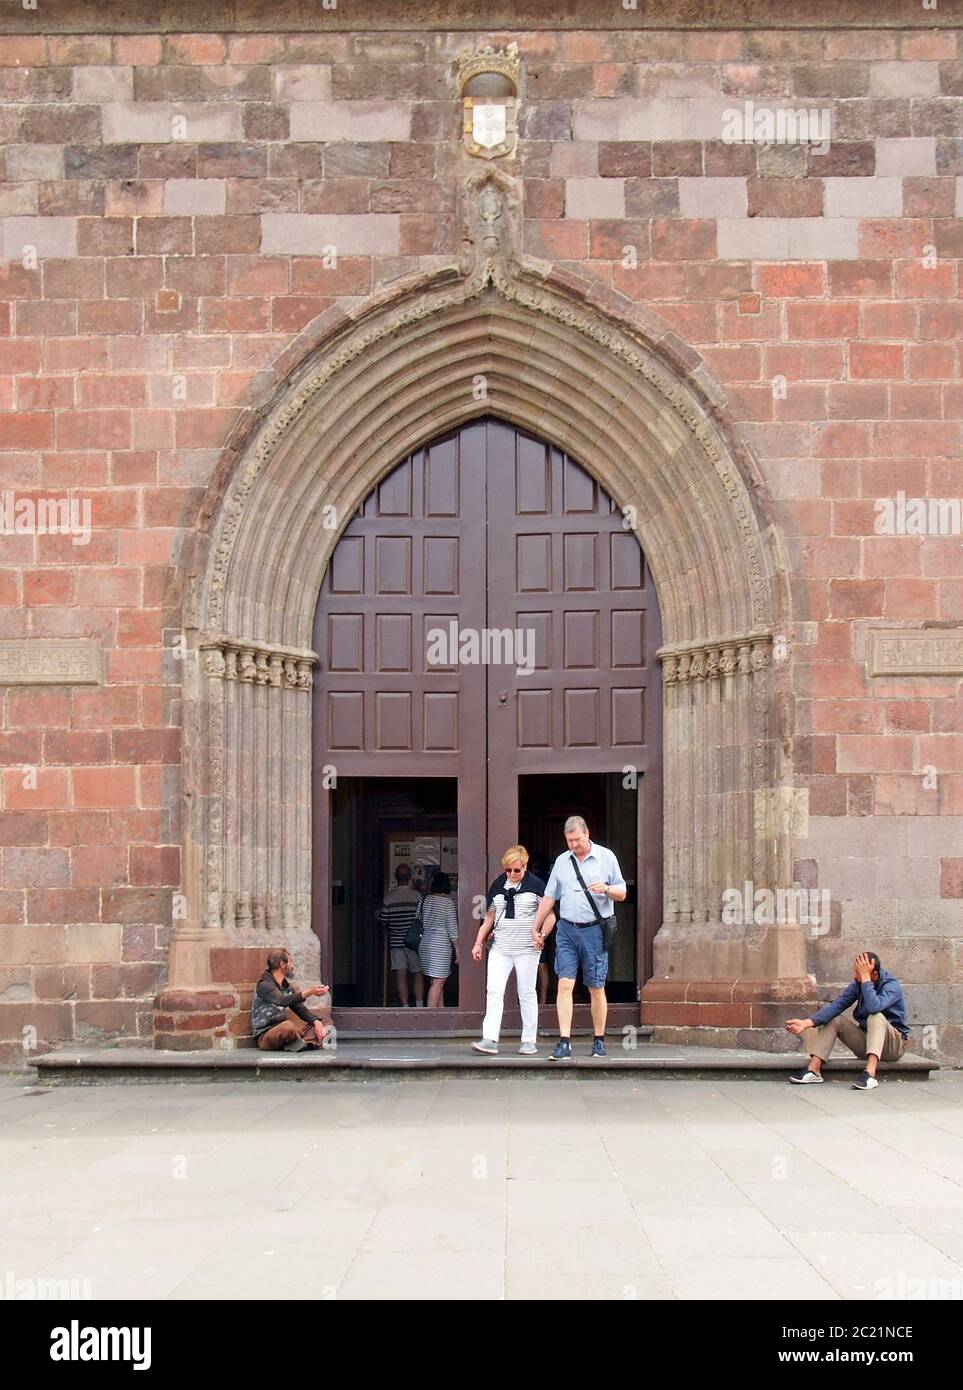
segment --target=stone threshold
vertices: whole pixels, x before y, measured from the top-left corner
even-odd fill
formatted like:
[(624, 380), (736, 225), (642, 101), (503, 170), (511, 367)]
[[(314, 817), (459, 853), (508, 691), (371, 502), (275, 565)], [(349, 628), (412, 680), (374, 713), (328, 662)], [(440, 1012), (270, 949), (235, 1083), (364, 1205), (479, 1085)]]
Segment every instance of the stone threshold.
[[(40, 1084), (92, 1084), (123, 1081), (171, 1082), (264, 1080), (274, 1078), (320, 1081), (428, 1079), (483, 1079), (487, 1076), (587, 1077), (593, 1075), (608, 1079), (628, 1074), (637, 1079), (781, 1079), (801, 1065), (799, 1053), (773, 1053), (709, 1047), (676, 1047), (647, 1043), (630, 1051), (613, 1042), (607, 1059), (591, 1059), (588, 1038), (574, 1038), (574, 1061), (561, 1064), (548, 1060), (553, 1040), (542, 1041), (538, 1057), (519, 1056), (514, 1039), (497, 1057), (474, 1053), (466, 1042), (453, 1039), (381, 1039), (341, 1041), (336, 1050), (291, 1054), (262, 1052), (253, 1047), (227, 1051), (171, 1051), (129, 1048), (54, 1051), (38, 1056), (34, 1062)], [(890, 1080), (926, 1080), (938, 1064), (915, 1054), (890, 1067), (881, 1065), (880, 1076)], [(827, 1085), (837, 1078), (846, 1084), (863, 1069), (859, 1058), (839, 1056), (826, 1066)]]

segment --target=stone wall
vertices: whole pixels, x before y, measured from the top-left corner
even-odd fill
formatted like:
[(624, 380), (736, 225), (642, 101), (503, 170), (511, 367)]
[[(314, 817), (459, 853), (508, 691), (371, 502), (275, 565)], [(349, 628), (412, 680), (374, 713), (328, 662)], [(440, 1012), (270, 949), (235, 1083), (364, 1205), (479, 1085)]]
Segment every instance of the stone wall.
[[(0, 652), (3, 752), (0, 913), (0, 1062), (20, 1061), (25, 1042), (150, 1039), (182, 886), (181, 677), (185, 587), (197, 545), (271, 394), (308, 353), (316, 323), (460, 257), (459, 189), (480, 164), (463, 147), (456, 59), (484, 45), (518, 44), (522, 67), (517, 154), (494, 163), (520, 182), (524, 249), (579, 285), (627, 296), (700, 375), (756, 460), (760, 509), (790, 564), (782, 700), (790, 701), (795, 796), (761, 813), (789, 817), (794, 879), (831, 892), (829, 931), (808, 935), (809, 963), (823, 993), (844, 980), (855, 949), (873, 945), (906, 983), (918, 1045), (963, 1059), (963, 640), (963, 548), (959, 534), (878, 533), (878, 498), (962, 498), (959, 265), (963, 200), (963, 55), (948, 13), (892, 6), (753, 5), (747, 29), (701, 28), (697, 7), (667, 4), (660, 29), (609, 3), (571, 5), (560, 27), (544, 5), (516, 5), (516, 30), (466, 28), (462, 6), (407, 5), (405, 30), (397, 7), (292, 5), (197, 5), (202, 32), (184, 32), (183, 7), (52, 4), (0, 16), (1, 233), (0, 485), (8, 524), (0, 547)], [(732, 115), (808, 106), (830, 111), (831, 137), (823, 154), (804, 144), (732, 142)], [(729, 1028), (775, 1024), (691, 985), (646, 1006), (662, 1029)], [(100, 664), (77, 683), (28, 683), (23, 639), (94, 640)], [(90, 503), (90, 536), (16, 530), (10, 507), (66, 499)], [(946, 630), (942, 644), (879, 651), (875, 635)]]

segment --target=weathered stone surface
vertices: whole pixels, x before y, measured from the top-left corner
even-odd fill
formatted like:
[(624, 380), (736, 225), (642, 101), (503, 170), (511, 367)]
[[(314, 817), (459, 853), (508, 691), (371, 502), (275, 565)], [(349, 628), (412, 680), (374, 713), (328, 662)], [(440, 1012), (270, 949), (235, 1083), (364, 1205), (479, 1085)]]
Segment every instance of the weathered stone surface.
[[(963, 184), (958, 39), (945, 6), (920, 21), (894, 0), (861, 0), (854, 12), (816, 0), (794, 29), (779, 28), (762, 0), (749, 4), (738, 31), (710, 31), (677, 8), (643, 14), (589, 0), (567, 7), (495, 6), (481, 32), (440, 4), (338, 6), (319, 26), (303, 5), (214, 7), (201, 33), (178, 32), (171, 9), (135, 3), (16, 11), (0, 74), (5, 305), (0, 314), (0, 487), (92, 501), (89, 545), (61, 535), (2, 535), (0, 643), (99, 643), (104, 687), (9, 685), (3, 698), (0, 935), (13, 987), (45, 1001), (50, 1029), (124, 1042), (143, 1028), (150, 981), (248, 983), (278, 924), (316, 951), (310, 931), (310, 614), (332, 536), (293, 548), (277, 499), (297, 494), (308, 518), (333, 486), (349, 510), (407, 449), (477, 413), (461, 369), (494, 376), (502, 393), (491, 407), (582, 458), (617, 502), (643, 514), (664, 629), (665, 904), (652, 985), (687, 984), (650, 1005), (687, 1010), (678, 1036), (771, 1039), (807, 968), (824, 988), (845, 978), (856, 943), (872, 938), (919, 991), (920, 1020), (953, 1048), (963, 932), (959, 878), (963, 761), (956, 634), (963, 602), (958, 536), (876, 533), (875, 504), (898, 493), (960, 499), (959, 285)], [(460, 56), (504, 30), (518, 36), (523, 69), (517, 154), (490, 164), (510, 179), (492, 224), (465, 222), (453, 201), (485, 165), (466, 153), (454, 76)], [(204, 797), (219, 777), (233, 806), (260, 807), (229, 760), (241, 745), (268, 749), (263, 782), (294, 770), (293, 821), (257, 843), (284, 852), (253, 887), (225, 859), (221, 884), (200, 890), (226, 832)], [(743, 881), (789, 885), (797, 872), (833, 897), (826, 936), (731, 928), (718, 920), (721, 890)], [(754, 106), (832, 108), (829, 146), (732, 140), (725, 123)], [(174, 1047), (243, 1037), (241, 1003), (194, 1010), (190, 1035), (160, 1014)], [(175, 654), (221, 542), (208, 590), (227, 618), (201, 656)], [(255, 511), (233, 512), (263, 431), (279, 430), (252, 485)], [(225, 975), (183, 926), (188, 919), (216, 923)], [(331, 374), (286, 426), (283, 411), (317, 372)], [(494, 283), (468, 282), (490, 237)], [(221, 679), (198, 664), (241, 662)]]

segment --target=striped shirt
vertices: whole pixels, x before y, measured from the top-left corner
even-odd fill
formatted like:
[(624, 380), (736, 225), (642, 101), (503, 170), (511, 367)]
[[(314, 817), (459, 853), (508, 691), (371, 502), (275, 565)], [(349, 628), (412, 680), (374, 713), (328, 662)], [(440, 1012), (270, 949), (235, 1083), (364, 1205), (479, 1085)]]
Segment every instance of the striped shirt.
[(423, 933), (419, 948), (420, 958), (426, 974), (433, 978), (447, 978), (451, 970), (452, 944), (458, 940), (458, 921), (456, 904), (449, 895), (429, 893), (425, 898), (422, 911)]
[[(526, 948), (533, 949), (532, 930), (540, 900), (545, 890), (544, 882), (527, 871), (514, 888), (505, 872), (491, 884), (486, 901), (488, 910), (495, 909), (495, 947), (506, 952), (515, 952)], [(508, 915), (508, 903), (510, 898), (514, 899), (514, 915)]]
[(397, 885), (386, 892), (379, 914), (379, 920), (389, 933), (389, 947), (395, 948), (404, 946), (405, 937), (410, 927), (414, 924), (421, 899), (421, 895), (413, 888), (409, 886)]

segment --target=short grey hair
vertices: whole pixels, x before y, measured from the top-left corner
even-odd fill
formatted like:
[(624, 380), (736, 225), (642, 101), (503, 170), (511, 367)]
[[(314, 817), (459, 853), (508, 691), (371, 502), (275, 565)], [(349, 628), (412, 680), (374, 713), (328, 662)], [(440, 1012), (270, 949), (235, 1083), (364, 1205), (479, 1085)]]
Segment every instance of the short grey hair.
[(587, 823), (583, 817), (576, 815), (568, 817), (564, 824), (563, 831), (566, 835), (576, 830), (581, 830), (587, 833), (588, 829)]

